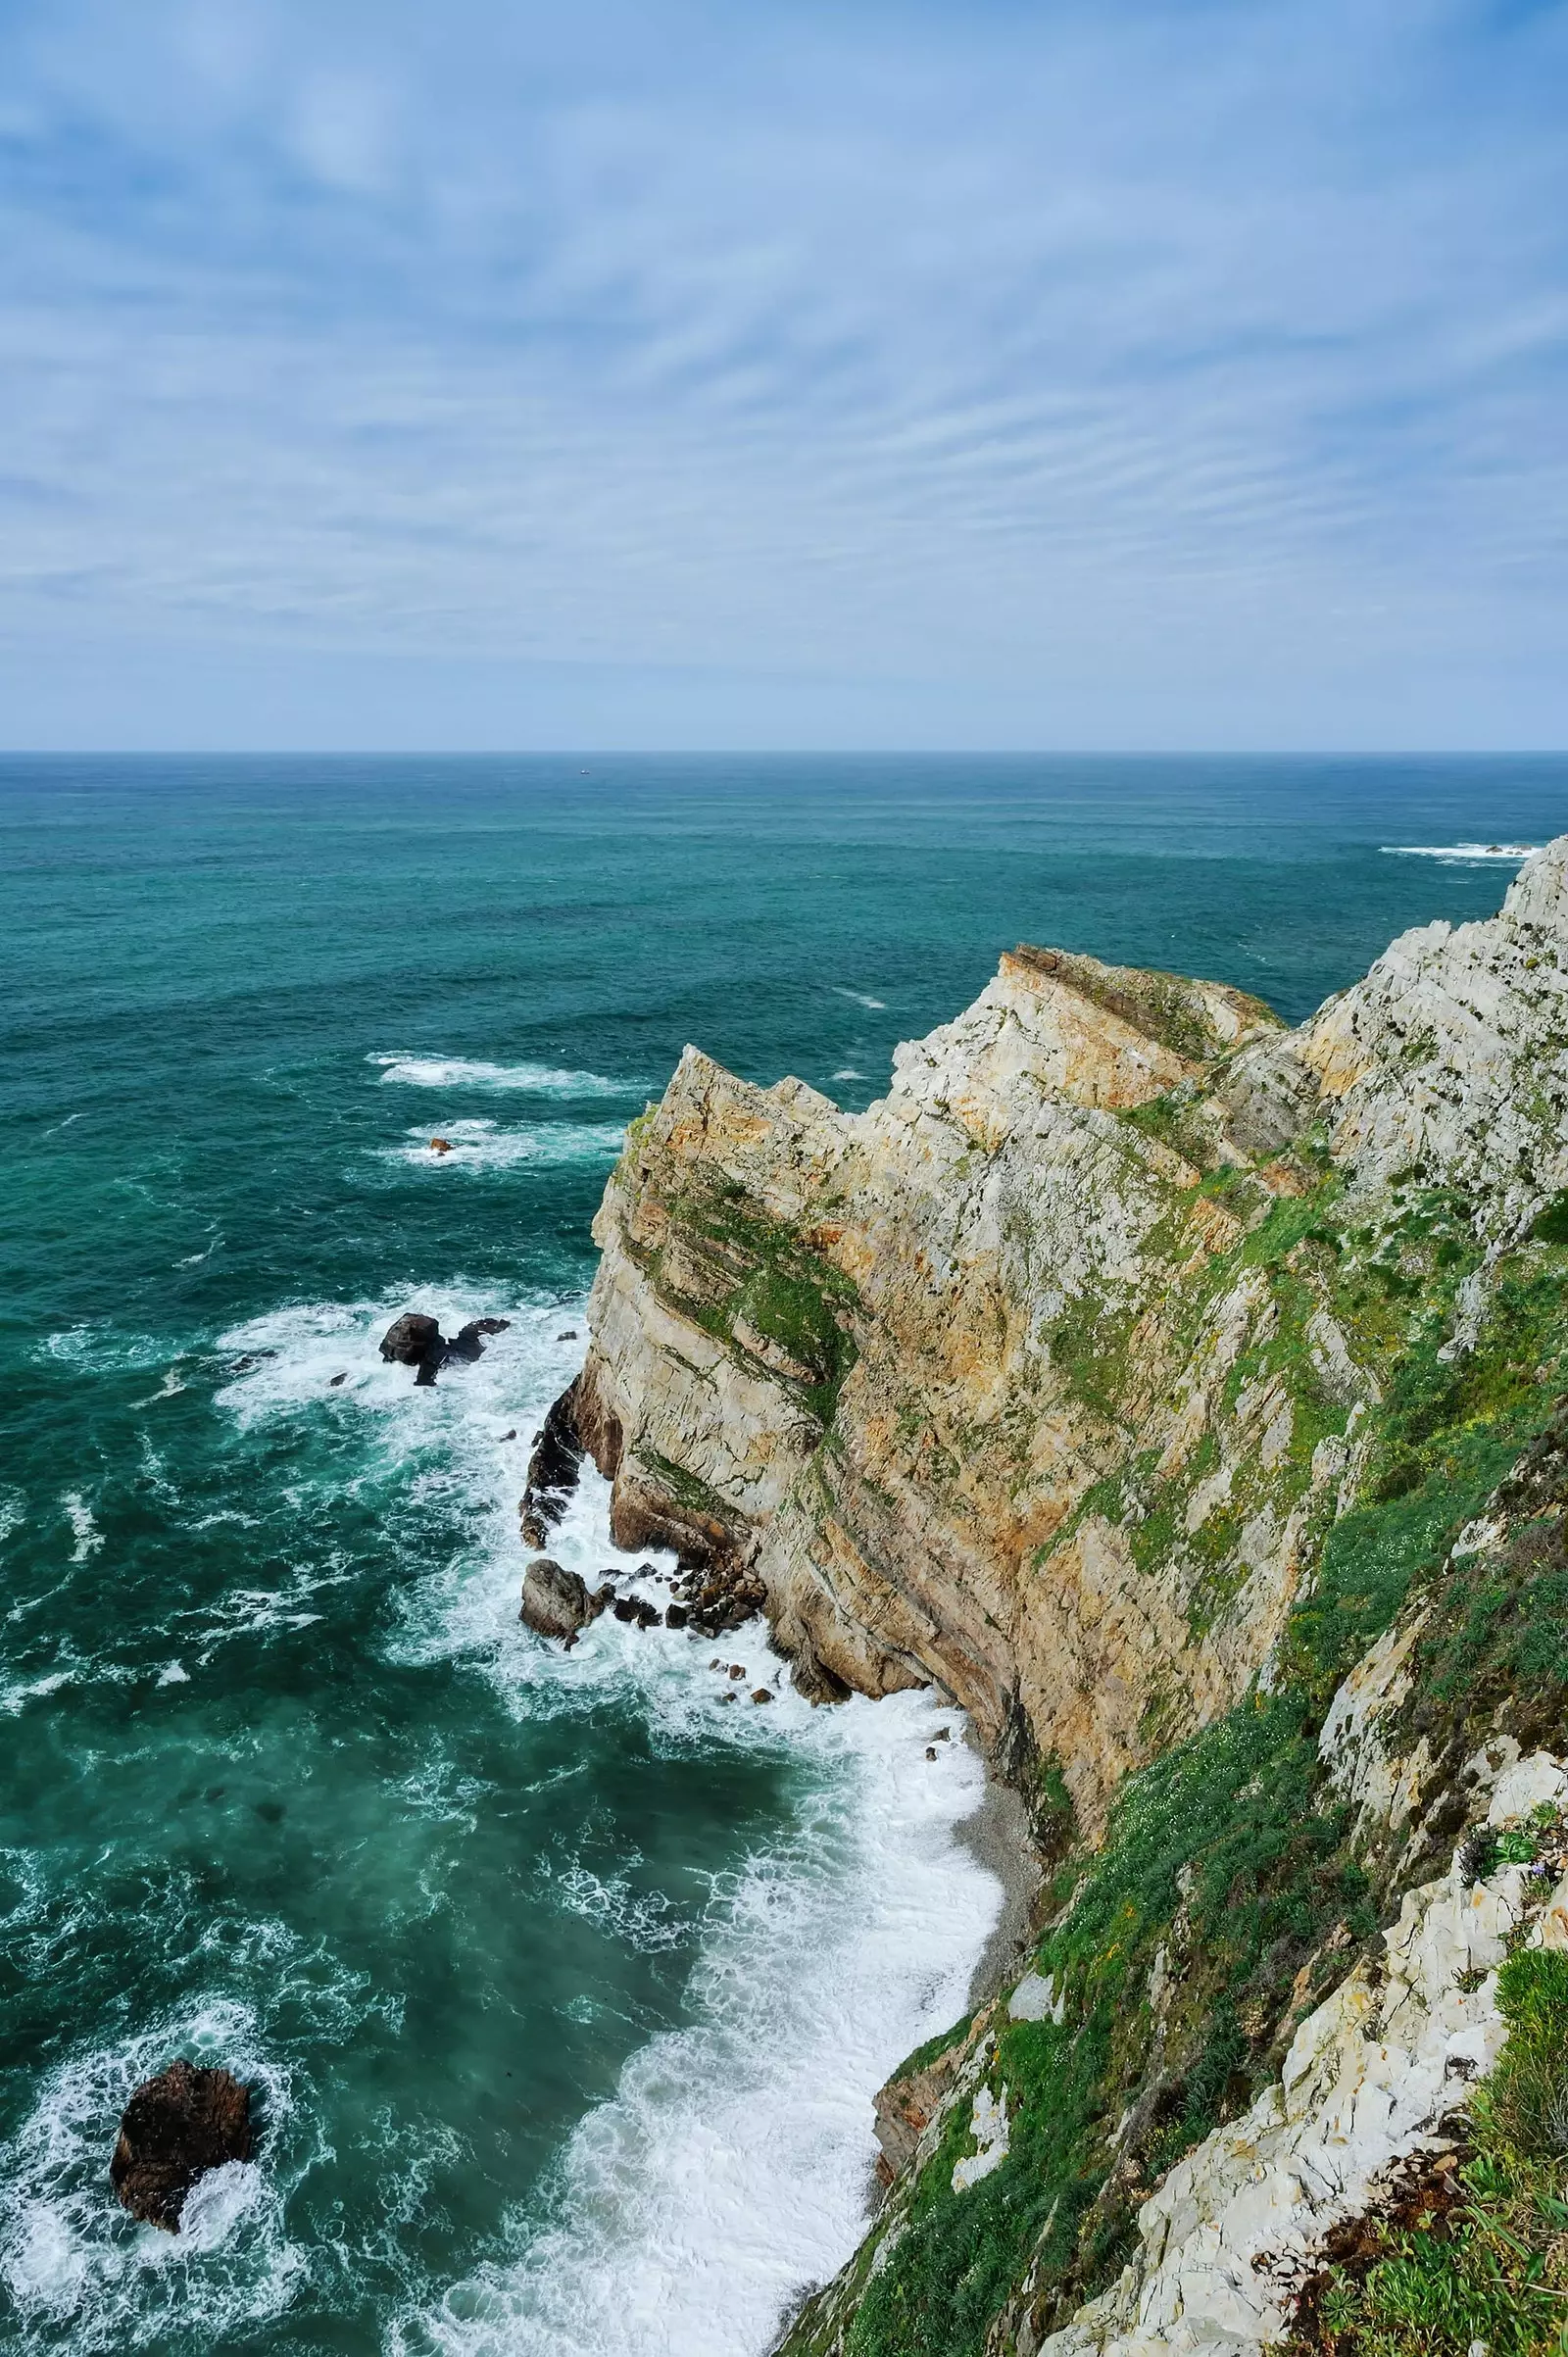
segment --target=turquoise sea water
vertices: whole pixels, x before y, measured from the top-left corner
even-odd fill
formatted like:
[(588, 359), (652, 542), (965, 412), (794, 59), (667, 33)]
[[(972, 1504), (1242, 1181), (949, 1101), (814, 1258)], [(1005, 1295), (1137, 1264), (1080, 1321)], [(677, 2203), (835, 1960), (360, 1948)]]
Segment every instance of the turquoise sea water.
[[(9, 761), (0, 762), (4, 1281), (0, 1298), (0, 2347), (81, 2350), (584, 2352), (584, 2357), (737, 2357), (763, 2348), (782, 2301), (846, 2254), (863, 2200), (871, 2089), (904, 2050), (957, 2011), (998, 1894), (951, 1831), (977, 1798), (977, 1765), (959, 1745), (925, 1763), (939, 1701), (723, 1707), (710, 1647), (602, 1622), (567, 1658), (518, 1629), (515, 1505), (537, 1417), (579, 1362), (592, 1214), (621, 1132), (692, 1039), (760, 1081), (793, 1070), (854, 1106), (880, 1093), (892, 1045), (955, 1014), (1020, 937), (1231, 979), (1298, 1018), (1411, 922), (1490, 913), (1513, 870), (1506, 861), (1391, 855), (1383, 846), (1541, 840), (1568, 824), (1568, 761)], [(176, 2239), (134, 2225), (110, 2200), (106, 2161), (128, 2087), (178, 2050), (228, 2063), (258, 2085), (259, 2162), (207, 2182)], [(401, 1307), (512, 1318), (480, 1363), (419, 1392), (373, 1346)], [(588, 1570), (612, 1563), (601, 1485), (588, 1483), (557, 1550)], [(756, 1628), (721, 1645), (759, 1676), (776, 1670)]]

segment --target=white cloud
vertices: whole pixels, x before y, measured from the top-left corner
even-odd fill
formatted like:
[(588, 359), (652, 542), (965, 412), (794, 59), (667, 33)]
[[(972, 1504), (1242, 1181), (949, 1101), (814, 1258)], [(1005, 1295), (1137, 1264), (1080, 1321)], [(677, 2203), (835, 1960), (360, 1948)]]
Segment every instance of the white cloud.
[(30, 641), (164, 629), (290, 648), (679, 671), (698, 700), (704, 673), (947, 683), (980, 725), (997, 695), (1113, 742), (1133, 712), (1218, 739), (1242, 710), (1337, 732), (1386, 682), (1391, 712), (1448, 681), (1504, 725), (1568, 725), (1556, 647), (1568, 595), (1563, 153), (1542, 91), (1565, 67), (1554, 25), (1503, 38), (1438, 5), (952, 12), (733, 18), (653, 5), (635, 13), (377, 9), (150, 9), (130, 43), (118, 11), (76, 0), (18, 37), (0, 268), (0, 354), (13, 409), (0, 505), (0, 618)]

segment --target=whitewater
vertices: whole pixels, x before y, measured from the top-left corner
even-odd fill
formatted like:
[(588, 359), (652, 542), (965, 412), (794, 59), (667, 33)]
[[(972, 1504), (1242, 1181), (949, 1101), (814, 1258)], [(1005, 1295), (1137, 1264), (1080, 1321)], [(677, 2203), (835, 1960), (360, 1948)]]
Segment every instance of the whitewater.
[[(24, 2352), (147, 2350), (166, 2356), (763, 2357), (783, 2310), (853, 2247), (870, 2196), (873, 2091), (911, 2047), (961, 2015), (1003, 1894), (967, 1839), (984, 1784), (960, 1715), (934, 1692), (812, 1710), (755, 1623), (714, 1643), (600, 1619), (568, 1655), (520, 1627), (517, 1507), (539, 1420), (582, 1363), (594, 1213), (624, 1133), (692, 1041), (764, 1084), (791, 1071), (855, 1109), (885, 1088), (894, 1045), (953, 1016), (1020, 938), (1232, 980), (1298, 1019), (1409, 923), (1489, 909), (1500, 858), (1568, 824), (1568, 763), (683, 762), (0, 762), (0, 941), (9, 946), (0, 1465), (0, 2345)], [(107, 2184), (118, 2116), (134, 2085), (180, 2053), (233, 2070), (254, 2087), (257, 2154), (199, 2185), (178, 2237), (134, 2223)], [(401, 1310), (511, 1321), (478, 1359), (420, 1389), (376, 1347)], [(552, 1547), (571, 1567), (664, 1599), (672, 1562), (612, 1547), (604, 1486), (590, 1473)]]

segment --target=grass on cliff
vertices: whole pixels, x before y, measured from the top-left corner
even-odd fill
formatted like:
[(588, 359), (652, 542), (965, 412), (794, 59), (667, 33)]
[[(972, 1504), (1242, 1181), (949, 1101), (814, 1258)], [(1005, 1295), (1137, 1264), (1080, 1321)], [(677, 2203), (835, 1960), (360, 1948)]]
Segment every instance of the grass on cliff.
[(853, 1281), (822, 1258), (794, 1229), (761, 1213), (738, 1186), (716, 1184), (703, 1189), (686, 1185), (666, 1199), (679, 1254), (627, 1247), (667, 1303), (741, 1356), (755, 1355), (735, 1334), (738, 1325), (781, 1351), (799, 1372), (783, 1377), (824, 1430), (832, 1421), (842, 1384), (858, 1355), (852, 1321), (859, 1297)]
[[(1326, 1792), (1316, 1745), (1324, 1711), (1340, 1680), (1427, 1578), (1548, 1418), (1562, 1327), (1564, 1254), (1536, 1248), (1499, 1275), (1478, 1350), (1455, 1361), (1439, 1356), (1452, 1326), (1456, 1262), (1441, 1256), (1445, 1221), (1425, 1204), (1416, 1235), (1394, 1239), (1400, 1256), (1425, 1253), (1431, 1291), (1404, 1307), (1405, 1349), (1389, 1368), (1361, 1502), (1327, 1532), (1317, 1578), (1293, 1614), (1280, 1653), (1280, 1678), (1127, 1782), (1099, 1853), (1069, 1859), (1054, 1890), (1058, 1915), (1039, 1947), (1039, 1966), (1068, 1991), (1064, 2023), (1002, 2023), (987, 2083), (1008, 2087), (1010, 2153), (999, 2169), (959, 2195), (951, 2190), (953, 2165), (970, 2146), (967, 2106), (959, 2106), (913, 2191), (905, 2228), (865, 2282), (844, 2344), (851, 2357), (980, 2357), (994, 2318), (1030, 2269), (1053, 2326), (1112, 2278), (1134, 2245), (1136, 2208), (1165, 2169), (1274, 2076), (1293, 2029), (1373, 1939), (1394, 1898), (1381, 1860), (1351, 1853), (1348, 1815)], [(1506, 1561), (1450, 1577), (1426, 1634), (1415, 1704), (1464, 1713), (1448, 1690), (1496, 1694), (1524, 1675), (1543, 1712), (1568, 1704), (1568, 1538), (1556, 1524)], [(1400, 1266), (1380, 1239), (1388, 1263), (1380, 1273), (1348, 1272), (1383, 1315)], [(1355, 2357), (1411, 2357), (1419, 2342), (1361, 2339)], [(1494, 2222), (1477, 2229), (1476, 2266), (1486, 2268)], [(1152, 1994), (1163, 1976), (1163, 2037), (1156, 2037)], [(1504, 2205), (1537, 2195), (1508, 2178)], [(812, 2350), (808, 2317), (790, 2348)]]
[(1568, 2350), (1568, 1953), (1524, 1949), (1507, 1958), (1499, 1975), (1498, 2001), (1508, 2027), (1507, 2045), (1493, 2077), (1472, 2101), (1468, 2156), (1448, 2186), (1437, 2171), (1406, 2208), (1415, 2214), (1371, 2225), (1354, 2256), (1342, 2259), (1307, 2289), (1292, 2346), (1333, 2357), (1465, 2357), (1479, 2343), (1494, 2357), (1542, 2357)]

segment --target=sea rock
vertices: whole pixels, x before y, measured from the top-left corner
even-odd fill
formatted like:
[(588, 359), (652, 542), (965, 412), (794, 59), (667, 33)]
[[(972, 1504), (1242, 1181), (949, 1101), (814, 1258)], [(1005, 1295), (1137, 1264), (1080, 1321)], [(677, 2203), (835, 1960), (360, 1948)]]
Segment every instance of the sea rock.
[(441, 1367), (451, 1359), (471, 1363), (481, 1355), (486, 1336), (507, 1330), (511, 1321), (500, 1318), (481, 1318), (467, 1322), (451, 1341), (442, 1336), (437, 1318), (424, 1313), (403, 1313), (387, 1331), (379, 1347), (382, 1359), (416, 1367), (416, 1386), (432, 1385)]
[(524, 1495), (519, 1506), (524, 1544), (544, 1545), (546, 1533), (560, 1522), (578, 1482), (585, 1445), (577, 1429), (575, 1384), (560, 1396), (552, 1404), (536, 1440), (529, 1462)]
[(255, 2143), (249, 2119), (250, 2089), (221, 2068), (202, 2068), (180, 2059), (135, 2090), (124, 2110), (110, 2166), (111, 2183), (121, 2202), (133, 2216), (171, 2232), (178, 2231), (184, 2199), (201, 2175), (227, 2163), (249, 2161)]
[(548, 1557), (540, 1557), (528, 1565), (523, 1581), (520, 1618), (529, 1627), (544, 1637), (572, 1640), (594, 1615), (593, 1601), (582, 1578)]
[(486, 1337), (510, 1329), (510, 1319), (485, 1317), (466, 1322), (459, 1331), (457, 1336), (445, 1344), (444, 1357), (469, 1363), (478, 1359), (482, 1353)]
[(379, 1348), (382, 1360), (422, 1368), (426, 1363), (437, 1363), (444, 1347), (438, 1319), (425, 1313), (407, 1312), (400, 1315), (383, 1336)]

